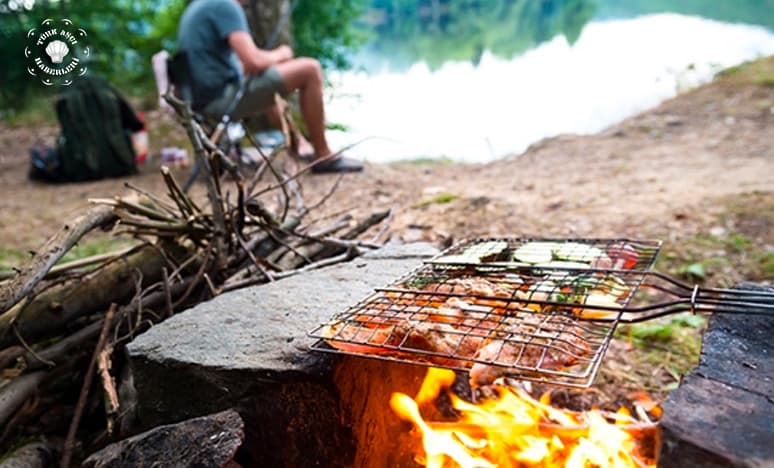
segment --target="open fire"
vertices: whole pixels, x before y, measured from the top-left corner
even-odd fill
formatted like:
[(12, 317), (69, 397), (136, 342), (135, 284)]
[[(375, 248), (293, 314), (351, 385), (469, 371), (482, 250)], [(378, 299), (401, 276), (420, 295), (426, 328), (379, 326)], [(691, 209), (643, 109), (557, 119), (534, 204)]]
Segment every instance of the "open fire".
[[(418, 463), (429, 468), (461, 467), (465, 468), (534, 466), (539, 467), (656, 467), (658, 428), (652, 419), (660, 417), (660, 408), (646, 399), (636, 405), (638, 417), (634, 417), (625, 407), (612, 414), (595, 409), (583, 412), (563, 410), (551, 406), (548, 393), (536, 400), (523, 390), (502, 386), (490, 386), (495, 396), (474, 404), (457, 397), (449, 390), (455, 378), (454, 372), (446, 369), (430, 368), (415, 399), (403, 393), (394, 393), (390, 401), (393, 411), (401, 418), (411, 422), (422, 441), (423, 453), (414, 457)], [(422, 413), (438, 413), (432, 404), (443, 393), (447, 395), (457, 415), (453, 420), (436, 415), (423, 417)]]

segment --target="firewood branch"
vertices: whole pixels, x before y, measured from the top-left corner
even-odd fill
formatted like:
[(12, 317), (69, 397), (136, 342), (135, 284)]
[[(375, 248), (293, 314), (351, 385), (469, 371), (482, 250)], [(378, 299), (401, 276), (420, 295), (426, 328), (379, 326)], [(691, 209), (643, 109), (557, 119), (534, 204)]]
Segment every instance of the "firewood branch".
[(20, 273), (13, 279), (0, 285), (0, 314), (4, 313), (26, 296), (30, 294), (37, 284), (43, 279), (62, 256), (88, 232), (95, 228), (113, 221), (117, 218), (109, 206), (99, 206), (91, 209), (70, 224), (65, 225), (58, 233), (51, 237), (27, 264), (23, 266)]

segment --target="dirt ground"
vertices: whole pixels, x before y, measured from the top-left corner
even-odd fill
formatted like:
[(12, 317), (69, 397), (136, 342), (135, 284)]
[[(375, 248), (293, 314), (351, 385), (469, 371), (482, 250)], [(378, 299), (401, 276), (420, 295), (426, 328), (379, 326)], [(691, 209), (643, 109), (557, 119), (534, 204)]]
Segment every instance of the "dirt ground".
[[(346, 175), (322, 211), (348, 211), (363, 217), (372, 212), (392, 208), (393, 216), (383, 240), (390, 237), (406, 241), (425, 240), (442, 245), (471, 236), (549, 236), (657, 238), (666, 242), (663, 255), (686, 262), (686, 245), (699, 246), (698, 256), (725, 257), (725, 239), (743, 238), (737, 262), (727, 269), (733, 279), (771, 280), (774, 241), (774, 56), (721, 75), (712, 83), (682, 95), (592, 136), (564, 135), (537, 143), (523, 154), (487, 164), (473, 165), (432, 163), (368, 164), (363, 174)], [(32, 129), (0, 127), (0, 253), (13, 260), (13, 253), (36, 249), (45, 238), (86, 207), (88, 197), (104, 197), (124, 193), (123, 179), (64, 185), (40, 185), (27, 181), (28, 150), (36, 138), (52, 139), (57, 129), (50, 127)], [(602, 373), (620, 382), (632, 375), (631, 346), (619, 342), (612, 351), (625, 357), (606, 368)], [(320, 198), (336, 180), (335, 176), (308, 175), (301, 179), (305, 197), (311, 202)], [(151, 164), (127, 181), (156, 193), (164, 192), (157, 164)], [(665, 369), (663, 379), (674, 380), (674, 370)], [(157, 148), (167, 143), (156, 138), (151, 144)], [(666, 380), (655, 380), (653, 386), (663, 386)], [(709, 238), (721, 241), (705, 243), (696, 241)], [(647, 371), (658, 375), (659, 368), (649, 367)]]
[[(328, 209), (366, 212), (393, 207), (394, 214), (389, 233), (404, 240), (426, 239), (437, 243), (474, 235), (543, 236), (614, 236), (657, 237), (673, 243), (703, 227), (724, 208), (728, 197), (771, 193), (774, 186), (774, 87), (765, 79), (774, 76), (774, 58), (769, 58), (622, 122), (595, 136), (565, 135), (541, 141), (521, 155), (482, 165), (407, 163), (383, 165), (370, 164), (362, 174), (346, 175), (328, 205)], [(51, 126), (33, 129), (0, 127), (0, 183), (3, 195), (0, 200), (0, 244), (7, 249), (31, 250), (87, 204), (87, 198), (123, 194), (122, 179), (64, 185), (44, 185), (27, 181), (28, 150), (37, 138), (52, 142), (57, 130)], [(163, 187), (156, 162), (143, 167), (139, 175), (127, 178), (132, 184), (155, 191)], [(309, 176), (302, 179), (305, 196), (311, 201), (328, 189), (335, 176)], [(155, 140), (152, 145), (160, 148), (166, 142)], [(177, 171), (180, 179), (185, 178), (185, 169)]]

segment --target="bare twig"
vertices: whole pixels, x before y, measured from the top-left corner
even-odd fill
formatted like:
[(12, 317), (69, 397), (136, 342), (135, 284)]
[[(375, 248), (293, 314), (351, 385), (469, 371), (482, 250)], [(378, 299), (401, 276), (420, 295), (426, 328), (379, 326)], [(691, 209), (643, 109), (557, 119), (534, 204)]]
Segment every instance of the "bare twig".
[(264, 276), (264, 277), (270, 281), (273, 281), (273, 278), (265, 268), (258, 260), (253, 253), (248, 247), (244, 241), (241, 236), (237, 235), (237, 240), (239, 244), (245, 252), (248, 257), (254, 265)]
[(22, 268), (20, 273), (12, 280), (0, 286), (0, 314), (5, 312), (30, 293), (37, 284), (42, 280), (57, 261), (88, 232), (98, 226), (103, 225), (116, 219), (115, 215), (110, 207), (100, 206), (91, 209), (71, 223), (64, 226), (58, 233), (51, 237), (31, 260)]
[[(253, 192), (255, 191), (260, 181), (265, 173), (268, 169), (270, 164), (280, 155), (282, 151), (280, 149), (276, 149), (269, 154), (265, 159), (269, 162), (264, 161), (258, 168), (252, 176), (249, 183), (247, 192), (251, 197), (254, 196)], [(255, 148), (260, 152), (263, 151), (259, 148)]]
[(37, 354), (26, 342), (22, 336), (19, 332), (17, 327), (15, 323), (11, 325), (14, 334), (21, 345), (26, 351), (30, 355), (37, 360), (47, 365), (51, 366), (55, 365), (53, 362), (49, 361), (42, 357)]
[(65, 441), (60, 466), (62, 468), (69, 468), (74, 445), (76, 432), (83, 412), (85, 407), (89, 390), (93, 377), (99, 354), (105, 346), (107, 342), (108, 334), (116, 309), (115, 303), (111, 305), (105, 317), (98, 341), (89, 366), (87, 370), (74, 413)]
[(377, 243), (382, 236), (386, 233), (389, 227), (394, 215), (394, 211), (392, 208), (388, 210), (388, 214), (386, 218), (385, 217), (380, 228), (374, 235), (371, 240), (372, 243)]
[(226, 257), (225, 239), (226, 229), (225, 217), (221, 193), (218, 189), (217, 182), (201, 139), (195, 129), (193, 116), (190, 107), (184, 102), (169, 94), (165, 97), (181, 118), (193, 147), (197, 162), (203, 170), (206, 176), (208, 197), (210, 202), (215, 230), (214, 234), (215, 252), (215, 266), (218, 270), (225, 265)]
[(182, 215), (186, 218), (200, 212), (200, 210), (180, 187), (172, 175), (168, 167), (162, 166), (160, 170), (163, 178), (167, 186), (170, 198), (175, 202)]
[[(135, 248), (131, 247), (114, 252), (104, 253), (82, 258), (53, 266), (45, 276), (43, 279), (48, 279), (72, 270), (89, 266), (99, 263), (115, 259), (116, 258), (125, 255)], [(9, 274), (6, 272), (0, 272), (0, 280), (6, 279), (14, 276), (13, 274)]]
[[(357, 249), (351, 249), (344, 253), (337, 256), (327, 258), (307, 264), (302, 267), (292, 270), (285, 271), (275, 274), (276, 279), (286, 278), (300, 273), (332, 265), (346, 261), (357, 256)], [(258, 278), (249, 278), (244, 280), (231, 283), (225, 283), (220, 292), (227, 292), (246, 287), (265, 283), (265, 280)]]
[(171, 294), (170, 289), (168, 272), (166, 267), (162, 269), (162, 286), (164, 293), (167, 316), (170, 317), (175, 313), (172, 306)]
[(105, 400), (105, 410), (107, 417), (107, 431), (108, 435), (112, 435), (116, 417), (119, 410), (119, 400), (114, 377), (110, 374), (111, 364), (111, 355), (113, 351), (112, 345), (108, 344), (99, 352), (97, 359), (97, 365), (102, 386), (106, 396)]
[(42, 368), (46, 366), (56, 365), (74, 350), (98, 335), (102, 327), (103, 320), (98, 321), (84, 327), (71, 335), (64, 338), (52, 345), (40, 351), (37, 355), (30, 353), (25, 354), (23, 358), (28, 368), (33, 370)]
[(286, 220), (290, 197), (285, 179), (278, 173), (260, 148), (260, 144), (256, 141), (254, 136), (249, 132), (247, 132), (248, 139), (253, 144), (275, 178), (279, 184), (279, 188), (281, 189), (284, 199), (282, 204), (283, 210), (280, 220), (282, 221)]
[(339, 174), (329, 190), (324, 194), (318, 202), (307, 208), (302, 212), (301, 216), (305, 216), (307, 214), (311, 211), (317, 208), (326, 202), (335, 192), (337, 190), (340, 183), (343, 179), (343, 175)]
[(207, 248), (203, 255), (203, 260), (201, 265), (198, 271), (194, 276), (192, 281), (186, 290), (182, 295), (177, 301), (173, 303), (173, 308), (179, 307), (188, 297), (201, 280), (204, 273), (206, 272), (210, 262), (210, 256), (212, 252), (212, 243)]
[(135, 186), (129, 182), (125, 182), (125, 186), (130, 189), (146, 197), (169, 214), (175, 216), (181, 213), (175, 211), (174, 207), (166, 202), (166, 201), (155, 195), (138, 187)]

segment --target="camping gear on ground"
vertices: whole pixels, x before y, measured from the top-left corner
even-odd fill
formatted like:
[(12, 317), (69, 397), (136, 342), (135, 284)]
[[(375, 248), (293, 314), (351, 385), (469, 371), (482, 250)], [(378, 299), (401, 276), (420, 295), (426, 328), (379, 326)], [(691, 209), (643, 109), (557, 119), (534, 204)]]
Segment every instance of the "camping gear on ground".
[(58, 164), (42, 165), (47, 169), (41, 169), (41, 161), (53, 159), (50, 154), (42, 154), (39, 148), (32, 150), (32, 161), (29, 177), (36, 180), (64, 182), (93, 180), (110, 177), (118, 177), (136, 173), (136, 154), (131, 142), (131, 134), (142, 130), (144, 125), (128, 102), (115, 88), (102, 78), (87, 75), (75, 80), (73, 84), (63, 89), (56, 101), (55, 107), (61, 130), (55, 149)]
[(176, 167), (188, 167), (190, 163), (189, 160), (187, 151), (185, 149), (178, 147), (164, 147), (161, 151), (161, 164)]
[(149, 145), (147, 129), (145, 125), (145, 118), (143, 112), (137, 114), (140, 121), (143, 122), (143, 127), (138, 131), (131, 134), (132, 146), (136, 154), (135, 159), (136, 164), (141, 164), (145, 162), (149, 154)]

